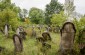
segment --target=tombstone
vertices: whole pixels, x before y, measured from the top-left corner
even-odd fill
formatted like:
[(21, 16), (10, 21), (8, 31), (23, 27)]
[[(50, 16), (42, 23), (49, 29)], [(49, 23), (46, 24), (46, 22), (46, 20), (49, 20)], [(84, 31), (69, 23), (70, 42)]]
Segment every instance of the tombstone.
[(53, 30), (51, 30), (55, 33), (59, 33), (60, 29), (60, 27), (58, 26), (53, 26)]
[(57, 33), (57, 28), (55, 26), (53, 29), (54, 34), (55, 33)]
[(73, 49), (74, 41), (76, 30), (74, 24), (70, 22), (68, 22), (64, 23), (64, 24), (60, 32), (61, 32), (61, 36), (60, 49), (60, 55), (69, 55), (67, 54), (73, 55), (73, 51), (72, 53)]
[(37, 26), (37, 27), (40, 31), (41, 27), (38, 25)]
[(20, 32), (19, 26), (16, 31), (16, 34), (19, 35), (20, 35), (19, 31)]
[(15, 50), (15, 52), (22, 52), (23, 51), (23, 47), (22, 40), (19, 35), (15, 34), (13, 35), (13, 39)]
[(50, 48), (51, 50), (51, 44), (50, 46), (49, 42), (46, 41), (50, 40), (51, 42), (51, 38), (49, 33), (48, 32), (44, 32), (43, 31), (42, 36), (41, 38), (40, 36), (35, 39), (39, 42), (40, 42), (42, 47), (40, 49), (43, 54), (43, 55), (47, 55), (47, 52)]
[(43, 31), (42, 36), (45, 41), (50, 40), (51, 42), (51, 37), (49, 32), (44, 32)]
[(56, 26), (57, 33), (61, 32), (60, 31), (60, 27), (58, 26)]
[(27, 34), (24, 30), (22, 26), (21, 26), (17, 28), (16, 33), (16, 34), (20, 36), (20, 38), (25, 39), (26, 39), (26, 36)]
[(48, 31), (51, 32), (52, 32), (52, 28), (50, 27), (48, 27)]
[(26, 32), (19, 32), (22, 39), (26, 39), (27, 32), (26, 34)]
[(24, 30), (24, 29), (21, 25), (19, 28), (20, 32), (23, 32)]
[(5, 27), (4, 32), (6, 37), (8, 37), (8, 33), (9, 25), (7, 24), (5, 24)]
[(48, 31), (48, 28), (49, 27), (45, 26), (45, 31), (49, 32)]
[(36, 39), (37, 41), (42, 43), (46, 41), (42, 38), (44, 37), (37, 37)]
[(45, 42), (43, 42), (42, 45), (42, 47), (44, 47), (48, 49), (52, 48), (51, 47), (51, 45)]
[(17, 28), (16, 33), (16, 34), (20, 35), (19, 31), (20, 32), (24, 32), (24, 28), (21, 26)]
[(36, 30), (35, 32), (34, 28), (32, 28), (32, 35), (30, 36), (35, 37), (36, 37)]
[(37, 27), (39, 31), (40, 35), (41, 33), (42, 26), (41, 25), (37, 25)]
[(80, 55), (85, 55), (85, 28), (78, 34), (80, 34), (79, 37), (79, 41), (78, 39), (79, 43), (80, 53)]

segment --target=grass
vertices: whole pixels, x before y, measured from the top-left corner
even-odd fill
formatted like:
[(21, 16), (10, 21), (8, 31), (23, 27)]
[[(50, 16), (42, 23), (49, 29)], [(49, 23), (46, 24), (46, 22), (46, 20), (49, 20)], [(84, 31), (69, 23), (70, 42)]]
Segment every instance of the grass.
[[(23, 48), (24, 48), (22, 53), (18, 53), (17, 55), (42, 55), (44, 54), (40, 51), (41, 45), (39, 42), (38, 44), (35, 38), (30, 38), (30, 36), (25, 36), (27, 37), (26, 40), (23, 40)], [(14, 55), (14, 47), (13, 40), (10, 38), (6, 38), (4, 35), (0, 34), (0, 46), (5, 48), (0, 54), (1, 55)], [(55, 55), (59, 48), (60, 39), (60, 35), (55, 33), (50, 33), (52, 38), (52, 42), (49, 42), (50, 45), (51, 43), (51, 49), (48, 49), (46, 53), (48, 54), (46, 55)]]

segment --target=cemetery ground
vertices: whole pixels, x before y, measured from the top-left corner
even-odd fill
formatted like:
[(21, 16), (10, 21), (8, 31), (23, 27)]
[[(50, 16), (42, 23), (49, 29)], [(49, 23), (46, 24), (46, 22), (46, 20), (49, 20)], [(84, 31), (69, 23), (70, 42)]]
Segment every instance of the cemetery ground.
[[(19, 55), (42, 55), (44, 54), (40, 51), (41, 45), (41, 43), (38, 43), (35, 38), (31, 38), (28, 34), (26, 37), (26, 40), (23, 40), (23, 52), (19, 53), (16, 54)], [(14, 48), (13, 39), (11, 38), (7, 38), (2, 34), (0, 32), (0, 46), (4, 48), (4, 49), (0, 54), (1, 55), (14, 55)], [(51, 49), (49, 49), (46, 51), (47, 55), (54, 55), (58, 52), (60, 40), (60, 34), (58, 33), (50, 33), (51, 35), (52, 41), (48, 43), (51, 45)], [(12, 36), (12, 35), (11, 34), (11, 36)]]

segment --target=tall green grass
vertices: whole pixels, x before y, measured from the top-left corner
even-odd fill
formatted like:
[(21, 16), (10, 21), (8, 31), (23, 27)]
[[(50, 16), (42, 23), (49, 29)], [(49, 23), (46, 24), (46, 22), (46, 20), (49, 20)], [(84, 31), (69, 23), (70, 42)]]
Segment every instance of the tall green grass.
[[(42, 47), (41, 43), (37, 43), (36, 39), (34, 38), (29, 38), (29, 36), (26, 36), (26, 40), (23, 40), (23, 52), (15, 54), (18, 55), (43, 55), (43, 52), (39, 50), (41, 49), (39, 48), (43, 48)], [(4, 49), (0, 54), (1, 55), (14, 55), (14, 47), (13, 40), (11, 38), (7, 38), (2, 34), (0, 34), (0, 46), (4, 48)], [(59, 48), (60, 39), (60, 35), (55, 33), (51, 33), (52, 40), (53, 41), (48, 43), (51, 44), (51, 49), (49, 49), (46, 51), (47, 55), (55, 55), (57, 52)]]

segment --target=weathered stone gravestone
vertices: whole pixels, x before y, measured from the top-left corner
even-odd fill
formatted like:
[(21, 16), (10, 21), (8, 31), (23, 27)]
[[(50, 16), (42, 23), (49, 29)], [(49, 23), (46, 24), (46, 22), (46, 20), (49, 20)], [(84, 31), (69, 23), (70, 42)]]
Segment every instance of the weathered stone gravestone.
[(74, 41), (76, 30), (74, 24), (70, 22), (68, 22), (64, 23), (64, 24), (60, 32), (61, 32), (61, 36), (60, 49), (60, 55), (69, 55), (67, 54), (72, 55), (73, 55), (73, 49)]
[(45, 31), (49, 32), (48, 28), (49, 27), (45, 26)]
[(52, 40), (50, 35), (51, 34), (47, 32), (43, 32), (42, 35), (43, 36), (37, 36), (36, 39), (37, 41), (42, 43), (42, 44), (50, 40), (51, 41)]
[(16, 33), (16, 34), (20, 36), (20, 38), (25, 39), (26, 39), (26, 37), (27, 33), (25, 32), (23, 27), (21, 26), (17, 28)]
[(4, 32), (6, 37), (8, 37), (8, 33), (9, 25), (7, 24), (5, 24), (5, 27)]
[(80, 53), (80, 55), (85, 55), (85, 28), (78, 34), (80, 34), (79, 37), (79, 41), (78, 39), (79, 43)]
[(34, 28), (32, 28), (32, 32), (31, 36), (34, 37), (36, 37), (36, 30), (35, 32)]
[(24, 29), (21, 25), (19, 28), (20, 32), (23, 32), (24, 30)]
[(51, 50), (51, 45), (49, 43), (49, 39), (51, 42), (51, 37), (49, 32), (44, 32), (43, 31), (42, 36), (37, 37), (36, 39), (40, 44), (41, 42), (41, 46), (40, 50), (43, 54), (44, 55), (48, 55), (47, 52), (50, 48)]
[(60, 28), (61, 27), (57, 26), (53, 28), (53, 32), (55, 33), (59, 33), (60, 29)]
[(41, 28), (40, 25), (37, 25), (37, 27), (40, 31)]
[(52, 32), (52, 28), (50, 27), (48, 27), (48, 31), (51, 32)]
[(16, 31), (16, 34), (19, 35), (20, 35), (19, 31), (20, 32), (19, 26)]
[(51, 37), (49, 32), (44, 32), (43, 31), (42, 36), (45, 41), (50, 40), (51, 42)]
[(13, 39), (15, 50), (15, 52), (22, 52), (23, 51), (23, 47), (22, 40), (19, 35), (15, 34), (13, 35)]
[(42, 25), (41, 27), (41, 25), (37, 25), (38, 32), (41, 34)]
[(22, 39), (26, 39), (27, 32), (26, 34), (26, 32), (19, 32)]
[(24, 32), (24, 28), (21, 26), (16, 29), (16, 34), (20, 35), (20, 32)]

